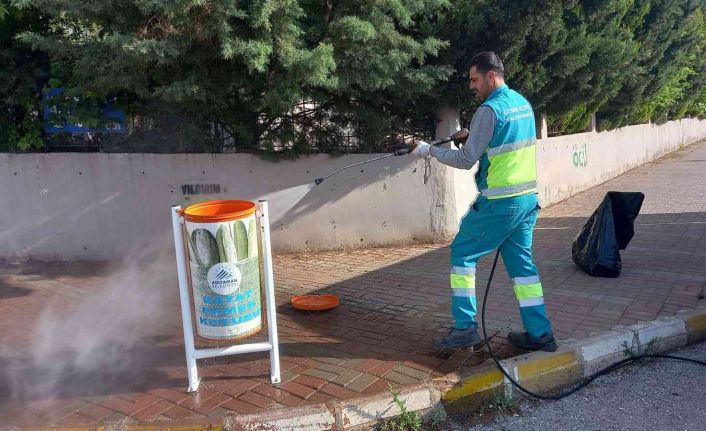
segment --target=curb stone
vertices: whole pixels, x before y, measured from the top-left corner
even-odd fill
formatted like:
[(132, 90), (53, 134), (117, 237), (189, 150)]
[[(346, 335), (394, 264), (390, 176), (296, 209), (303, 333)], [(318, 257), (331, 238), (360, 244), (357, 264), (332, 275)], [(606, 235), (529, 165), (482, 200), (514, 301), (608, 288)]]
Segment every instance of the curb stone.
[[(567, 342), (555, 353), (535, 352), (500, 361), (502, 366), (515, 378), (528, 389), (541, 392), (555, 390), (578, 383), (581, 379), (625, 358), (630, 352), (641, 353), (658, 353), (668, 351), (701, 341), (706, 340), (706, 309), (700, 309), (695, 311), (679, 313), (676, 317), (668, 317), (602, 333), (580, 340)], [(503, 379), (493, 362), (489, 361), (469, 375), (462, 375), (457, 371), (437, 380), (437, 385), (442, 391), (442, 400), (445, 407), (454, 410), (460, 405), (469, 406), (480, 406), (499, 391), (501, 378), (507, 397), (521, 392), (515, 389), (507, 379)], [(495, 370), (494, 379), (488, 376)]]
[(648, 323), (636, 324), (627, 328), (634, 332), (637, 339), (638, 352), (642, 354), (649, 353), (658, 353), (676, 349), (687, 345), (687, 334), (685, 321), (677, 317), (670, 317), (659, 319)]
[(288, 409), (279, 409), (257, 414), (249, 414), (229, 417), (230, 420), (226, 423), (225, 429), (235, 431), (276, 430), (326, 431), (333, 429), (336, 425), (336, 418), (326, 405), (322, 404), (300, 407)]
[[(585, 339), (563, 343), (557, 352), (533, 352), (500, 361), (504, 368), (528, 389), (543, 392), (556, 390), (576, 383), (589, 374), (625, 358), (629, 351), (643, 353), (658, 353), (706, 340), (706, 308), (689, 312), (681, 312), (675, 317), (663, 318), (595, 335)], [(178, 424), (172, 423), (145, 425), (108, 424), (87, 427), (26, 428), (34, 430), (71, 431), (274, 431), (282, 430), (341, 431), (365, 429), (382, 420), (396, 416), (401, 412), (388, 393), (382, 393), (371, 396), (310, 406), (268, 411), (264, 413), (224, 417), (222, 424)], [(470, 371), (462, 370), (456, 371), (427, 384), (418, 384), (400, 389), (400, 396), (409, 410), (424, 413), (435, 412), (445, 416), (446, 410), (475, 409), (497, 394), (515, 397), (520, 391), (512, 391), (512, 386), (495, 367), (491, 360)]]
[(688, 344), (693, 344), (700, 341), (706, 340), (706, 309), (702, 309), (694, 311), (678, 313), (677, 318), (684, 320), (686, 327)]
[[(390, 394), (386, 393), (381, 393), (372, 396), (339, 402), (341, 409), (342, 422), (337, 424), (337, 429), (346, 430), (353, 430), (368, 426), (373, 423), (396, 416), (401, 413), (399, 407), (394, 403)], [(411, 387), (401, 388), (399, 396), (409, 411), (425, 412), (431, 409), (438, 403), (439, 395), (432, 393), (436, 391), (425, 385), (416, 385)]]
[(569, 343), (576, 350), (583, 369), (582, 376), (586, 377), (604, 368), (625, 358), (627, 351), (637, 351), (637, 339), (634, 332), (628, 329), (618, 329)]
[(456, 412), (474, 410), (478, 409), (486, 399), (490, 399), (494, 396), (504, 393), (505, 389), (504, 381), (504, 377), (500, 371), (496, 368), (495, 363), (489, 360), (478, 367), (474, 368), (473, 373), (468, 370), (461, 370), (451, 373), (446, 376), (435, 380), (435, 385), (441, 394), (441, 399), (445, 408), (449, 411)]
[(136, 424), (114, 423), (106, 423), (106, 424), (91, 426), (71, 426), (49, 427), (14, 427), (2, 428), (7, 430), (42, 431), (225, 431), (225, 427), (220, 425), (210, 424), (190, 424), (186, 423), (176, 424)]
[[(510, 374), (523, 386), (531, 391), (544, 392), (569, 386), (578, 381), (582, 376), (580, 363), (575, 348), (568, 346), (560, 346), (556, 352), (534, 352), (501, 361), (502, 365), (507, 369), (511, 370)], [(509, 381), (505, 381), (506, 392), (511, 394), (520, 393)]]

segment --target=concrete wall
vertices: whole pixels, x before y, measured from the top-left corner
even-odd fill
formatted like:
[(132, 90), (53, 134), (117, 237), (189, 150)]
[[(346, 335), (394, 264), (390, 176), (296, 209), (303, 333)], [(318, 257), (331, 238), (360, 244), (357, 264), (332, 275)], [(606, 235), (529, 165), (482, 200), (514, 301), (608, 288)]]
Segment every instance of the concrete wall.
[(273, 245), (278, 250), (323, 249), (445, 239), (454, 231), (458, 217), (452, 178), (453, 170), (427, 160), (401, 156), (343, 171), (315, 187), (312, 180), (345, 165), (368, 159), (376, 155), (349, 155), (337, 158), (321, 155), (274, 163), (247, 154), (185, 154), (167, 155), (145, 154), (0, 154), (0, 195), (4, 197), (0, 210), (0, 257), (29, 257), (45, 259), (113, 259), (150, 245), (171, 246), (169, 208), (173, 203), (188, 204), (205, 200), (231, 198), (252, 199), (268, 198), (271, 202)]
[(537, 149), (538, 189), (541, 203), (545, 206), (558, 202), (586, 189), (602, 183), (623, 173), (677, 149), (681, 146), (706, 138), (706, 120), (685, 119), (660, 125), (650, 124), (637, 125), (600, 133), (592, 132), (556, 137), (539, 140)]
[[(476, 194), (473, 177), (475, 170), (463, 171), (447, 168), (431, 160), (419, 160), (411, 156), (396, 157), (344, 171), (315, 187), (312, 180), (345, 165), (369, 159), (372, 155), (349, 155), (335, 158), (325, 155), (305, 157), (295, 161), (269, 162), (247, 154), (185, 154), (167, 155), (145, 154), (0, 154), (0, 197), (0, 257), (30, 257), (44, 259), (116, 259), (133, 250), (151, 246), (171, 248), (169, 206), (176, 203), (187, 204), (205, 200), (229, 198), (254, 199), (266, 198), (271, 201), (274, 246), (276, 250), (313, 250), (448, 239), (455, 233), (457, 224)], [(689, 143), (706, 138), (706, 121), (683, 120), (662, 125), (640, 125), (604, 133), (588, 133), (540, 140), (538, 147), (538, 182), (542, 204), (549, 205)]]

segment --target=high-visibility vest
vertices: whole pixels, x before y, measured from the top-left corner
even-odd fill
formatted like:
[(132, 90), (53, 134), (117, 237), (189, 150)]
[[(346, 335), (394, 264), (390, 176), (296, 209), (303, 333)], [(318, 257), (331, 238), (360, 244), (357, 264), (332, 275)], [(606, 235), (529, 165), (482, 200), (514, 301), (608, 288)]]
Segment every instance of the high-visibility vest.
[(536, 133), (534, 112), (532, 105), (521, 95), (504, 84), (492, 92), (482, 105), (490, 107), (495, 112), (496, 122), (493, 136), (486, 150), (480, 159), (479, 171), (476, 175), (476, 183), (481, 194), (489, 199), (498, 199), (522, 195), (536, 192)]

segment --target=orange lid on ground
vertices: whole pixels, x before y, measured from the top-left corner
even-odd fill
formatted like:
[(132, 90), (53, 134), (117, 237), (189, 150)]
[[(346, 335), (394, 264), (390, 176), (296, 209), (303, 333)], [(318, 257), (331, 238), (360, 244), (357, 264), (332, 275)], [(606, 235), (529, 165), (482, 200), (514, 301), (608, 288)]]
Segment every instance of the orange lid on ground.
[(293, 307), (301, 310), (312, 311), (320, 311), (332, 309), (339, 305), (339, 299), (336, 295), (330, 294), (322, 294), (318, 295), (305, 295), (295, 296), (290, 300)]
[(256, 205), (254, 202), (241, 200), (214, 200), (191, 205), (184, 210), (184, 216), (187, 221), (199, 223), (207, 223), (220, 222), (245, 218), (255, 213), (256, 209)]

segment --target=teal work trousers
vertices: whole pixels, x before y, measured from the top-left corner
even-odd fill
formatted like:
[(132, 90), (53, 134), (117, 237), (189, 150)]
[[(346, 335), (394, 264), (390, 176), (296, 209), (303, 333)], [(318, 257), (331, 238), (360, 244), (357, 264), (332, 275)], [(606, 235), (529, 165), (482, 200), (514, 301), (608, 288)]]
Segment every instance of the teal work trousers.
[(498, 249), (514, 286), (515, 295), (519, 303), (521, 318), (526, 329), (532, 337), (539, 337), (552, 331), (551, 324), (547, 316), (539, 273), (532, 256), (533, 230), (535, 226), (539, 210), (537, 194), (532, 193), (508, 198), (491, 200), (481, 197), (474, 203), (461, 221), (459, 231), (451, 245), (451, 260), (452, 268), (450, 278), (452, 297), (452, 313), (455, 329), (466, 329), (472, 326), (476, 326), (477, 304), (475, 290), (476, 265), (480, 258)]

